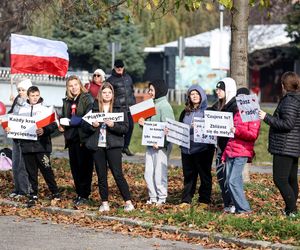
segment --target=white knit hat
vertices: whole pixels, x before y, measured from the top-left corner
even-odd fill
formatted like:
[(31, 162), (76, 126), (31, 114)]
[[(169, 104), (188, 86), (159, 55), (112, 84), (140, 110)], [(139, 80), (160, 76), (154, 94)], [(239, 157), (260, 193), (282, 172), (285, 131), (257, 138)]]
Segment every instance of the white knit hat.
[(101, 69), (96, 69), (94, 72), (94, 74), (98, 74), (101, 75), (103, 82), (105, 79), (105, 75), (106, 75), (104, 71)]
[(32, 84), (32, 83), (30, 79), (23, 79), (25, 80), (21, 80), (17, 85), (17, 88), (22, 88), (26, 90), (27, 91), (30, 86), (31, 88)]

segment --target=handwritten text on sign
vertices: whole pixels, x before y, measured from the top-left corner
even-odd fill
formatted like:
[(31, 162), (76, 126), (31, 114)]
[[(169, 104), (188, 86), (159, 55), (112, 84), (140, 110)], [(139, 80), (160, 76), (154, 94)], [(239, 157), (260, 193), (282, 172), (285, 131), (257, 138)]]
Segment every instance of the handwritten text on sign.
[(194, 142), (204, 143), (209, 144), (217, 144), (217, 137), (212, 135), (209, 135), (205, 134), (204, 118), (194, 117)]
[(190, 126), (186, 124), (172, 120), (168, 118), (166, 119), (167, 123), (168, 132), (166, 140), (170, 142), (187, 148), (190, 148)]
[(160, 147), (163, 147), (164, 145), (164, 141), (165, 137), (164, 128), (166, 127), (166, 123), (162, 122), (146, 122), (145, 120), (143, 128), (142, 141), (142, 145), (151, 146), (152, 146), (155, 144)]
[(123, 122), (124, 120), (124, 114), (123, 112), (117, 113), (92, 113), (92, 111), (89, 111), (83, 118), (84, 120), (90, 124), (97, 121), (98, 122), (103, 122), (106, 120), (110, 120), (114, 122)]
[(205, 134), (223, 137), (234, 137), (234, 134), (230, 131), (233, 126), (233, 116), (231, 112), (227, 112), (209, 111), (205, 110), (207, 111), (204, 111), (205, 125)]
[(252, 95), (238, 95), (236, 98), (238, 108), (243, 122), (246, 122), (259, 120), (259, 113), (260, 107), (259, 105), (257, 96), (254, 94)]
[(8, 115), (8, 126), (10, 130), (7, 134), (8, 139), (9, 138), (19, 139), (30, 140), (37, 140), (37, 136), (36, 132), (37, 126), (36, 128), (35, 118), (31, 117), (24, 116)]

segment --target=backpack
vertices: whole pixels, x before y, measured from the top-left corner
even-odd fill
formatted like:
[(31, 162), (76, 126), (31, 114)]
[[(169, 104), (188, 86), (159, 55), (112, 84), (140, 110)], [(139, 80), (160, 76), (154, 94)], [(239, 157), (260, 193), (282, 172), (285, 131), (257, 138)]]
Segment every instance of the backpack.
[(12, 150), (8, 148), (2, 148), (4, 149), (0, 150), (0, 171), (4, 171), (11, 170), (12, 168)]

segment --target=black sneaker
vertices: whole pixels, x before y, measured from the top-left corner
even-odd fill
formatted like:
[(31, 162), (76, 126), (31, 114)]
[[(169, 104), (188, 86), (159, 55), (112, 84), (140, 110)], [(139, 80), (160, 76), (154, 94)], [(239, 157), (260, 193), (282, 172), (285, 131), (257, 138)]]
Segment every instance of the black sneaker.
[(38, 199), (38, 197), (34, 195), (33, 196), (29, 196), (29, 198), (27, 202), (27, 208), (31, 208), (31, 207), (35, 206)]
[(89, 199), (78, 196), (74, 201), (74, 205), (79, 206), (80, 205), (84, 205), (88, 204), (88, 200)]
[(60, 201), (61, 200), (61, 196), (59, 192), (52, 194), (50, 197), (51, 200), (55, 200)]
[(128, 149), (130, 148), (123, 148), (122, 151), (122, 153), (124, 153), (128, 156), (134, 156), (134, 154)]

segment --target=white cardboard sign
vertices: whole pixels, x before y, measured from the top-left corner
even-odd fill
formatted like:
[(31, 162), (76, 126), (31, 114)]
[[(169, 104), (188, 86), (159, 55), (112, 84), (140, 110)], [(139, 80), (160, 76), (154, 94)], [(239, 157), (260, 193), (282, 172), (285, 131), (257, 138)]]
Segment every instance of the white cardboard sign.
[(160, 147), (163, 147), (164, 145), (165, 135), (164, 130), (166, 126), (166, 123), (162, 122), (151, 122), (145, 121), (144, 124), (143, 128), (142, 141), (142, 145), (148, 146), (152, 146), (155, 144)]
[(212, 135), (209, 135), (205, 134), (205, 122), (204, 118), (196, 117), (194, 117), (194, 142), (210, 144), (217, 144), (217, 137)]
[(246, 122), (259, 120), (259, 113), (260, 107), (257, 96), (254, 94), (250, 95), (238, 95), (236, 98), (236, 100), (240, 115), (243, 122)]
[(190, 148), (190, 126), (186, 124), (172, 120), (173, 119), (166, 118), (167, 124), (168, 132), (166, 140), (170, 142), (187, 148)]
[(92, 123), (96, 121), (99, 122), (103, 122), (106, 120), (110, 120), (114, 122), (123, 122), (124, 120), (124, 114), (123, 112), (115, 113), (92, 113), (92, 111), (89, 111), (83, 118), (85, 121), (92, 125)]
[(36, 126), (36, 121), (34, 117), (23, 116), (13, 115), (8, 115), (8, 126), (10, 130), (7, 134), (8, 139), (9, 138), (19, 139), (30, 140), (37, 140), (37, 136), (36, 131), (37, 127)]
[(204, 111), (205, 125), (205, 134), (210, 135), (224, 137), (229, 137), (233, 139), (234, 135), (231, 131), (231, 129), (234, 125), (233, 122), (233, 116), (231, 112), (227, 112), (213, 111), (206, 110)]

